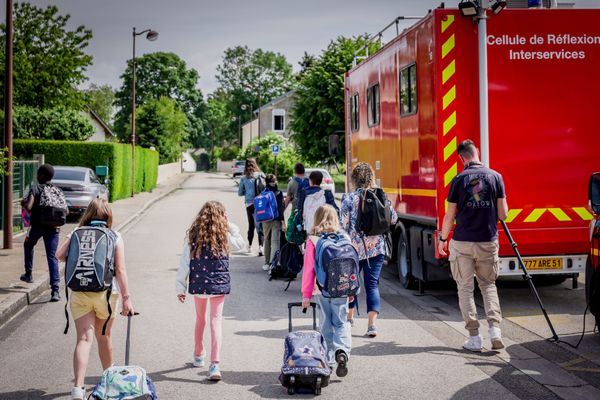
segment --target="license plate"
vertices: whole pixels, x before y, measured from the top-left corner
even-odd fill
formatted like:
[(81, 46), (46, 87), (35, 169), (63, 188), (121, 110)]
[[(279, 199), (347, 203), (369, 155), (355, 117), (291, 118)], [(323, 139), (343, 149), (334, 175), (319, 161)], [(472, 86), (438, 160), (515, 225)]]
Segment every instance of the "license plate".
[(527, 269), (536, 270), (559, 270), (563, 268), (563, 258), (540, 258), (538, 259), (525, 259), (524, 263)]

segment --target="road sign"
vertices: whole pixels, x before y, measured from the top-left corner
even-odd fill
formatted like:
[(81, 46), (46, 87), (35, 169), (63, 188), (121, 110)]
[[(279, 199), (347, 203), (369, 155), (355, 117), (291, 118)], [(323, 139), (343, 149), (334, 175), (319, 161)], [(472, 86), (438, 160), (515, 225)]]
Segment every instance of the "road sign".
[(261, 147), (259, 146), (255, 146), (255, 152), (259, 152), (261, 149)]
[(278, 155), (280, 150), (280, 146), (276, 144), (275, 144), (273, 145), (272, 146), (272, 150), (273, 156), (277, 156)]

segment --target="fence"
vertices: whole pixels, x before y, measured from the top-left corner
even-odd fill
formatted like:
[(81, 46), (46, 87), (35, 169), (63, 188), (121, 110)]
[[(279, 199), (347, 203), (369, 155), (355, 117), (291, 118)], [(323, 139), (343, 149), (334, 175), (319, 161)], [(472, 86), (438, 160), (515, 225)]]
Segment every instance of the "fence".
[[(40, 163), (39, 161), (21, 160), (13, 162), (13, 231), (16, 232), (23, 230), (23, 226), (21, 216), (21, 208), (20, 201), (28, 192), (32, 184), (36, 182), (36, 173)], [(2, 212), (0, 216), (0, 231), (4, 225), (3, 217), (4, 215), (4, 193), (3, 186), (2, 184), (1, 195)]]

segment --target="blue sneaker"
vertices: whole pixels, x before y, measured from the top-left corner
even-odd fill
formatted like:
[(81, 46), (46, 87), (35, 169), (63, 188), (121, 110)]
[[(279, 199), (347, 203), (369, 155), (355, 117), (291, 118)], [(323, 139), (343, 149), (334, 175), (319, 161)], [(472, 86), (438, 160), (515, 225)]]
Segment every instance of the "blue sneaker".
[(219, 367), (220, 366), (216, 363), (212, 363), (209, 369), (209, 372), (208, 379), (212, 381), (220, 381), (222, 378)]
[(204, 355), (196, 356), (194, 353), (194, 357), (193, 366), (196, 367), (204, 367), (205, 365), (205, 357)]

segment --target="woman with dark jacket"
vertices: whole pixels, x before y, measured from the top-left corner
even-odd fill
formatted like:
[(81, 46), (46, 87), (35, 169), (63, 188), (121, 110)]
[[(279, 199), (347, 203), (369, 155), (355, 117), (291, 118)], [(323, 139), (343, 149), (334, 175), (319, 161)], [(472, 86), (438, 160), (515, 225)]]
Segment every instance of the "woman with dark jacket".
[(260, 170), (255, 160), (249, 157), (246, 161), (244, 173), (240, 181), (238, 192), (238, 196), (244, 196), (246, 211), (248, 222), (248, 231), (247, 235), (249, 248), (251, 247), (253, 242), (255, 229), (258, 234), (259, 246), (258, 255), (263, 256), (263, 244), (264, 238), (262, 226), (261, 224), (256, 222), (254, 206), (254, 199), (259, 193), (255, 193), (260, 190), (264, 182), (265, 176)]

